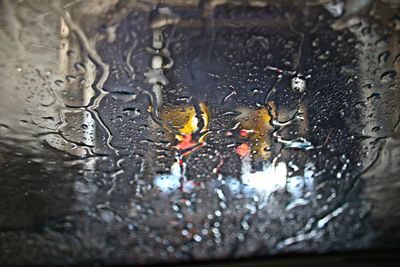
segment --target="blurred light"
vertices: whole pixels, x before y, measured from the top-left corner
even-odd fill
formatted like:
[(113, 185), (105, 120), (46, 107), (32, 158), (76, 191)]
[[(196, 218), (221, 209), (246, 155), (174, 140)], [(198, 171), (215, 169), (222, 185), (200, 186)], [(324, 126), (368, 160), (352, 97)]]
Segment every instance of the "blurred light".
[(171, 192), (179, 188), (180, 186), (180, 176), (181, 178), (180, 166), (178, 162), (174, 162), (171, 167), (171, 173), (169, 174), (163, 174), (155, 176), (154, 180), (154, 184), (163, 192)]
[(277, 166), (273, 166), (269, 163), (264, 163), (263, 170), (254, 172), (252, 170), (251, 161), (243, 161), (242, 170), (242, 183), (246, 186), (253, 188), (260, 192), (268, 195), (277, 190), (285, 187), (286, 183), (287, 171), (286, 164), (283, 162), (278, 163)]

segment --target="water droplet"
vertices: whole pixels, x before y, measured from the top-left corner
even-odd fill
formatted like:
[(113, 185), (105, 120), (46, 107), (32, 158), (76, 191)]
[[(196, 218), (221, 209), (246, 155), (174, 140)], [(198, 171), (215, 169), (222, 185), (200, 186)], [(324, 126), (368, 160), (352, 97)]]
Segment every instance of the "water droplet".
[(125, 116), (131, 119), (135, 118), (141, 115), (140, 110), (136, 108), (126, 108), (122, 110), (124, 111), (123, 112)]
[(384, 83), (393, 81), (397, 74), (397, 72), (393, 70), (389, 71), (387, 71), (382, 74), (380, 78), (381, 82), (385, 82)]
[(376, 126), (371, 129), (373, 132), (378, 132), (383, 128), (380, 126)]
[(383, 53), (379, 54), (378, 59), (378, 63), (381, 64), (385, 64), (387, 61), (390, 55), (390, 52), (388, 51), (384, 51), (386, 52), (381, 52)]
[(83, 73), (87, 72), (86, 71), (86, 68), (84, 64), (82, 63), (75, 63), (74, 66), (76, 70), (77, 71)]
[(60, 80), (56, 80), (54, 83), (59, 87), (63, 86), (64, 82), (65, 81)]
[(322, 60), (326, 60), (328, 59), (330, 55), (330, 51), (328, 50), (325, 51), (317, 57), (317, 59)]
[(68, 75), (64, 78), (66, 78), (67, 82), (71, 83), (75, 81), (76, 79), (76, 77), (72, 75)]
[(291, 84), (292, 88), (294, 91), (303, 92), (305, 91), (306, 83), (307, 82), (303, 79), (299, 77), (294, 77), (293, 79), (292, 77)]

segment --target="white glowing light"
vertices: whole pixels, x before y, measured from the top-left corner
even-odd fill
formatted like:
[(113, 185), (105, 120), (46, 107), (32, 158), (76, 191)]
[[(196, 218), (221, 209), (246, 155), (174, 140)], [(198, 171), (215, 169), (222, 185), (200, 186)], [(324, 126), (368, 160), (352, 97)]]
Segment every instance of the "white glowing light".
[(277, 166), (273, 166), (269, 163), (265, 163), (262, 171), (258, 171), (254, 172), (251, 171), (251, 163), (244, 161), (242, 167), (242, 183), (247, 186), (255, 189), (266, 194), (270, 194), (275, 191), (279, 189), (284, 188), (286, 183), (287, 171), (286, 164), (282, 162), (278, 163)]
[(181, 176), (179, 163), (178, 162), (174, 162), (171, 167), (171, 172), (168, 174), (163, 174), (155, 176), (154, 180), (154, 184), (163, 192), (171, 192), (179, 188), (180, 186), (180, 178)]

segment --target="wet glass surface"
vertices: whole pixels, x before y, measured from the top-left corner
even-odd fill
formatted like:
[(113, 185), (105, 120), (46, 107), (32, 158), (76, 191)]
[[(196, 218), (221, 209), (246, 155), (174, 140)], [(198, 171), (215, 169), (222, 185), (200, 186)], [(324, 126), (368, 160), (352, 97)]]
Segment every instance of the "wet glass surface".
[(310, 253), (399, 248), (400, 146), (399, 124), (400, 108), (400, 38), (400, 3), (396, 1), (279, 1), (190, 1), (172, 0), (162, 4), (155, 1), (4, 1), (0, 2), (0, 214), (0, 265), (61, 264), (132, 264), (259, 257), (292, 253)]

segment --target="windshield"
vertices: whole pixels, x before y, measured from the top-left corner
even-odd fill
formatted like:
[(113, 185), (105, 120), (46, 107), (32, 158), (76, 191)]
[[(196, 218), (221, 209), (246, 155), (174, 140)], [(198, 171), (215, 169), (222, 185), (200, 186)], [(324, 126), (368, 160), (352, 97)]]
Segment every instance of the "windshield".
[(270, 256), (274, 255), (399, 248), (400, 149), (399, 144), (400, 85), (399, 2), (393, 1), (178, 1), (92, 1), (1, 1), (0, 6), (0, 222), (0, 264), (7, 265), (79, 264), (83, 263), (122, 264), (165, 263)]

